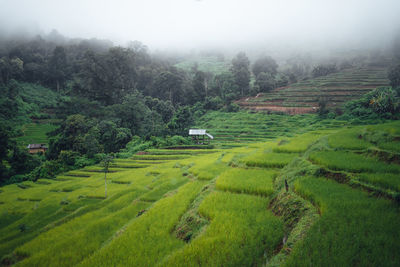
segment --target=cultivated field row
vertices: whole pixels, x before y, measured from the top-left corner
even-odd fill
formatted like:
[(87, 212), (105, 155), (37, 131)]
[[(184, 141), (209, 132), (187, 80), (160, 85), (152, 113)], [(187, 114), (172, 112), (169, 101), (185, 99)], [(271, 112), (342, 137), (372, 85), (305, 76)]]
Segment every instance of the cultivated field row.
[(339, 106), (348, 101), (359, 98), (362, 95), (380, 86), (388, 86), (389, 82), (387, 78), (387, 70), (382, 68), (355, 68), (344, 70), (340, 72), (321, 77), (319, 77), (298, 82), (285, 87), (278, 88), (270, 92), (258, 94), (256, 97), (251, 97), (238, 101), (238, 104), (244, 108), (256, 110), (276, 111), (293, 114), (298, 114), (315, 112), (320, 99), (325, 99), (329, 106)]
[(380, 265), (394, 266), (400, 261), (398, 240), (400, 229), (396, 223), (400, 218), (396, 201), (400, 192), (399, 122), (378, 125), (337, 128), (331, 127), (290, 137), (282, 137), (260, 142), (238, 143), (239, 147), (201, 150), (176, 150), (154, 149), (128, 159), (116, 159), (107, 175), (108, 197), (104, 196), (104, 175), (100, 166), (93, 166), (63, 174), (52, 180), (40, 180), (1, 187), (0, 200), (1, 223), (0, 227), (2, 264), (7, 265), (15, 263), (20, 266), (123, 266), (205, 266), (249, 266), (260, 265), (313, 266)]

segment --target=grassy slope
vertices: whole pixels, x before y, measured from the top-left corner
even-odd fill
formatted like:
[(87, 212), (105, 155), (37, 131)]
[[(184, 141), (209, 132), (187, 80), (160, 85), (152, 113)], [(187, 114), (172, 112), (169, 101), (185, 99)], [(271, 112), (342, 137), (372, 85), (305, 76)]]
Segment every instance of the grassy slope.
[[(350, 100), (355, 99), (377, 87), (382, 86), (388, 86), (389, 82), (387, 78), (387, 70), (383, 68), (368, 67), (366, 68), (358, 68), (346, 69), (339, 72), (320, 77), (297, 82), (286, 87), (278, 88), (270, 92), (261, 94), (256, 97), (251, 97), (239, 102), (240, 105), (249, 109), (280, 110), (284, 112), (290, 112), (296, 114), (306, 112), (312, 112), (311, 107), (318, 107), (319, 98), (325, 98), (328, 102), (328, 106), (338, 107), (343, 103)], [(276, 109), (276, 107), (282, 107), (282, 109)], [(299, 112), (295, 112), (297, 107)]]
[(400, 217), (398, 208), (390, 201), (382, 199), (373, 199), (367, 194), (330, 180), (319, 178), (310, 177), (298, 180), (295, 186), (297, 192), (309, 199), (319, 207), (321, 214), (321, 219), (312, 227), (304, 240), (300, 242), (291, 255), (286, 265), (292, 266), (395, 266), (399, 264), (399, 257), (400, 245), (398, 241), (400, 234), (400, 228), (397, 223)]
[(52, 113), (54, 109), (60, 102), (60, 98), (68, 98), (48, 88), (35, 84), (31, 83), (15, 82), (18, 91), (18, 95), (16, 99), (17, 109), (18, 111), (10, 122), (14, 124), (20, 131), (21, 135), (16, 138), (17, 144), (22, 147), (25, 147), (29, 144), (38, 144), (43, 143), (48, 145), (48, 136), (45, 134), (55, 129), (56, 127), (53, 123), (59, 120), (48, 118), (54, 117)]
[[(205, 129), (214, 136), (213, 144), (222, 144), (226, 146), (233, 146), (237, 143), (259, 142), (278, 138), (291, 137), (297, 134), (319, 129), (336, 128), (340, 126), (346, 125), (346, 121), (326, 120), (321, 121), (318, 117), (308, 114), (292, 116), (274, 114), (258, 113), (242, 111), (233, 113), (214, 111), (208, 113), (199, 120), (195, 126), (196, 127)], [(300, 152), (304, 150), (312, 136), (301, 137), (302, 140), (305, 139), (305, 145), (298, 147)]]
[(29, 144), (44, 144), (48, 145), (48, 138), (46, 134), (56, 129), (57, 126), (47, 123), (31, 123), (23, 125), (21, 130), (23, 134), (22, 136), (16, 138), (17, 143), (21, 146), (25, 147)]
[[(104, 200), (104, 177), (95, 166), (68, 173), (55, 180), (44, 180), (2, 187), (0, 193), (0, 254), (5, 257), (2, 264), (18, 261), (18, 265), (63, 266), (133, 265), (138, 266), (236, 265), (249, 266), (280, 262), (289, 266), (364, 265), (395, 265), (400, 261), (397, 242), (400, 229), (395, 222), (399, 221), (398, 209), (393, 200), (380, 200), (363, 193), (362, 188), (373, 190), (390, 198), (400, 191), (396, 163), (383, 161), (370, 152), (382, 149), (382, 138), (397, 145), (400, 126), (398, 122), (381, 125), (334, 129), (331, 122), (313, 122), (328, 130), (321, 130), (264, 142), (240, 143), (241, 147), (196, 152), (178, 151), (152, 150), (150, 155), (136, 156), (130, 159), (117, 160), (108, 177), (108, 197)], [(304, 225), (301, 211), (302, 202), (314, 205), (321, 213)], [(352, 167), (362, 159), (372, 161), (380, 167), (372, 173)], [(346, 185), (317, 176), (336, 171), (349, 178)], [(340, 155), (334, 165), (324, 164), (329, 154)], [(291, 221), (284, 211), (291, 207), (296, 212), (297, 219)], [(281, 197), (289, 200), (273, 211), (269, 209)], [(236, 115), (257, 119), (259, 114), (240, 113)], [(286, 178), (289, 182), (290, 193), (285, 193), (283, 182)], [(394, 170), (391, 176), (381, 173), (388, 167)], [(385, 153), (397, 155), (395, 150), (385, 149)], [(289, 133), (297, 131), (294, 122)], [(284, 235), (290, 241), (282, 245)], [(256, 161), (261, 168), (253, 168)]]
[(208, 57), (201, 57), (189, 59), (186, 60), (175, 64), (175, 67), (183, 69), (187, 71), (190, 71), (192, 67), (196, 65), (197, 63), (198, 69), (199, 70), (205, 72), (210, 72), (216, 75), (226, 72), (229, 70), (230, 62), (225, 60), (223, 61), (219, 60), (215, 57), (214, 56), (210, 56)]

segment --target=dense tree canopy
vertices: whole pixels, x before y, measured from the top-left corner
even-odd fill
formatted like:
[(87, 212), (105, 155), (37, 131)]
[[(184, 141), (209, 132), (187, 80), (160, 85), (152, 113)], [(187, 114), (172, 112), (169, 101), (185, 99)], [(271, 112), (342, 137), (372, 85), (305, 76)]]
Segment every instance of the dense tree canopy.
[(249, 71), (250, 62), (248, 58), (244, 52), (239, 52), (232, 60), (232, 64), (231, 71), (233, 75), (235, 80), (235, 84), (236, 84), (240, 91), (241, 96), (247, 95), (249, 91), (250, 75), (250, 69)]
[[(217, 73), (194, 64), (190, 69), (178, 68), (175, 64), (179, 61), (179, 57), (160, 54), (150, 54), (146, 46), (137, 41), (131, 42), (125, 47), (115, 46), (109, 41), (92, 39), (86, 40), (66, 38), (54, 30), (49, 35), (16, 40), (0, 40), (0, 92), (3, 96), (0, 100), (0, 123), (7, 122), (11, 123), (10, 131), (0, 126), (0, 131), (5, 140), (10, 140), (21, 134), (20, 129), (22, 125), (33, 120), (50, 119), (58, 122), (58, 128), (51, 134), (47, 156), (34, 157), (26, 153), (26, 149), (13, 145), (3, 146), (2, 158), (8, 167), (1, 163), (0, 172), (7, 172), (4, 177), (26, 175), (20, 179), (50, 177), (63, 170), (68, 170), (71, 166), (80, 167), (93, 161), (98, 153), (118, 152), (135, 136), (148, 140), (158, 137), (168, 138), (172, 135), (186, 135), (187, 130), (197, 116), (201, 116), (207, 110), (225, 109), (231, 111), (237, 110), (238, 106), (232, 105), (233, 101), (252, 92), (250, 65), (250, 61), (244, 52), (237, 53), (225, 70)], [(253, 66), (253, 73), (259, 72), (255, 87), (262, 91), (270, 90), (278, 83), (274, 78), (277, 73), (277, 65), (272, 58), (266, 57), (258, 60)], [(225, 59), (219, 54), (217, 60), (222, 63)], [(13, 178), (15, 182), (21, 178)], [(24, 170), (17, 173), (16, 169)]]
[(319, 65), (313, 68), (312, 73), (313, 77), (316, 77), (325, 76), (329, 74), (337, 72), (337, 68), (335, 64), (327, 64), (325, 65)]
[(261, 72), (269, 74), (273, 76), (277, 74), (277, 72), (278, 64), (276, 63), (274, 59), (268, 56), (263, 56), (255, 61), (252, 67), (253, 74), (257, 77)]
[(257, 92), (266, 92), (270, 91), (276, 87), (276, 82), (273, 75), (271, 73), (261, 72), (257, 75), (256, 80)]

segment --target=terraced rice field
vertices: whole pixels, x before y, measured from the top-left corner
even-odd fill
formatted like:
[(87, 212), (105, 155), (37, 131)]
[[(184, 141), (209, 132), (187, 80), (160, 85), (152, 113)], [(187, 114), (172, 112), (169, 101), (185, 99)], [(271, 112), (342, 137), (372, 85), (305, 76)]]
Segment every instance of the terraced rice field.
[(47, 123), (32, 123), (28, 124), (25, 124), (22, 128), (21, 130), (23, 135), (17, 138), (17, 143), (22, 146), (25, 147), (29, 144), (44, 144), (48, 145), (48, 138), (46, 134), (47, 133), (52, 131), (56, 129), (57, 126)]
[[(397, 143), (400, 135), (400, 123), (395, 122), (380, 125), (334, 128), (300, 134), (293, 137), (278, 138), (263, 142), (242, 143), (241, 147), (197, 150), (150, 150), (145, 154), (126, 159), (115, 159), (107, 177), (108, 196), (104, 196), (104, 174), (98, 165), (66, 173), (52, 180), (45, 179), (2, 187), (0, 193), (0, 252), (2, 265), (33, 266), (266, 266), (397, 266), (400, 261), (400, 228), (397, 223), (400, 219), (396, 196), (400, 192), (397, 159), (400, 155), (394, 150), (382, 149), (382, 135), (388, 141)], [(361, 159), (376, 166), (371, 170), (357, 164)], [(334, 153), (338, 155), (336, 161), (329, 160)]]
[(317, 78), (301, 81), (286, 87), (278, 88), (270, 92), (260, 94), (255, 97), (246, 98), (238, 102), (239, 106), (254, 110), (277, 111), (293, 114), (298, 114), (315, 112), (320, 98), (325, 98), (328, 102), (329, 106), (337, 107), (341, 106), (344, 102), (355, 99), (377, 87), (384, 86), (388, 86), (389, 82), (387, 78), (387, 70), (383, 68), (371, 68), (357, 68), (344, 70), (340, 72)]
[(301, 133), (319, 129), (326, 129), (339, 127), (348, 124), (344, 121), (332, 120), (327, 120), (321, 121), (316, 117), (310, 114), (291, 116), (275, 114), (270, 114), (246, 111), (232, 113), (215, 111), (208, 113), (201, 118), (193, 128), (198, 128), (207, 129), (207, 132), (214, 136), (213, 144), (223, 145), (224, 147), (235, 146), (245, 143), (259, 142), (279, 138), (291, 137), (296, 133)]

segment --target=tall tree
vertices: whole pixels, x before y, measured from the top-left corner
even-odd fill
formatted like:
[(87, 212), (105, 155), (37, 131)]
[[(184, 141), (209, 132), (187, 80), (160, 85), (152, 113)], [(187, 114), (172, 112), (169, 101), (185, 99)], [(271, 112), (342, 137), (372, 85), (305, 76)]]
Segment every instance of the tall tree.
[(174, 105), (179, 102), (179, 98), (181, 97), (182, 89), (182, 85), (183, 79), (176, 73), (169, 71), (163, 71), (157, 76), (154, 82), (152, 89), (152, 96), (158, 98), (165, 99), (163, 100), (168, 100)]
[(273, 76), (269, 73), (262, 72), (260, 73), (259, 73), (256, 79), (256, 81), (255, 83), (258, 90), (258, 92), (267, 92), (275, 88), (276, 84), (276, 82)]
[(267, 56), (263, 56), (255, 61), (252, 67), (253, 74), (257, 77), (261, 72), (267, 73), (273, 76), (277, 74), (277, 71), (278, 65), (272, 57)]
[(51, 82), (56, 84), (55, 85), (57, 90), (57, 92), (59, 92), (61, 87), (63, 87), (67, 76), (67, 58), (66, 53), (64, 47), (60, 46), (57, 46), (54, 50), (48, 64), (48, 69), (49, 75)]
[(194, 94), (195, 98), (196, 101), (193, 102), (199, 101), (203, 101), (207, 95), (206, 84), (206, 76), (204, 72), (200, 71), (196, 71), (192, 81), (193, 85)]
[(121, 103), (124, 96), (134, 91), (137, 81), (137, 70), (136, 66), (135, 55), (132, 50), (119, 47), (113, 47), (105, 54), (96, 54), (92, 51), (88, 51), (82, 60), (81, 66), (81, 70), (78, 76), (78, 83), (75, 88), (76, 92), (85, 96), (88, 96), (90, 99), (97, 100), (107, 105), (118, 103)]
[(232, 59), (232, 62), (231, 71), (234, 77), (236, 85), (237, 85), (240, 91), (241, 95), (242, 96), (243, 96), (248, 93), (249, 89), (250, 77), (250, 73), (249, 68), (250, 62), (245, 53), (243, 52), (239, 52), (236, 56), (236, 57)]

